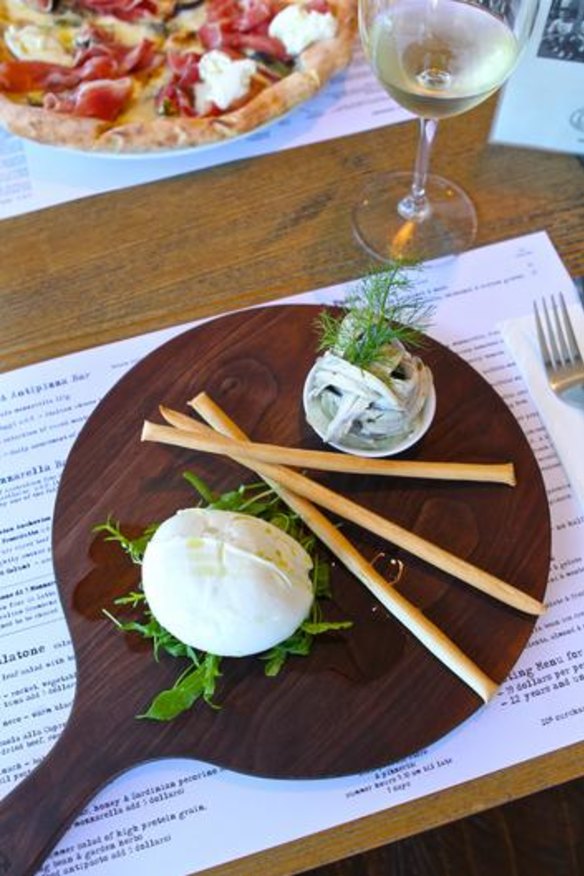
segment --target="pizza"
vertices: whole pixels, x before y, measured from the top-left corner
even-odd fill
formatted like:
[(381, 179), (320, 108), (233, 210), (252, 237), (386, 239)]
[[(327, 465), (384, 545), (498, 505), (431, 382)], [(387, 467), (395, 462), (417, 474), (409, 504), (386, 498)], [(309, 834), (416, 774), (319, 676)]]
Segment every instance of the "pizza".
[(0, 121), (14, 134), (39, 141), (82, 149), (112, 152), (143, 152), (190, 147), (222, 141), (254, 131), (314, 95), (337, 72), (349, 63), (355, 34), (355, 0), (0, 0)]

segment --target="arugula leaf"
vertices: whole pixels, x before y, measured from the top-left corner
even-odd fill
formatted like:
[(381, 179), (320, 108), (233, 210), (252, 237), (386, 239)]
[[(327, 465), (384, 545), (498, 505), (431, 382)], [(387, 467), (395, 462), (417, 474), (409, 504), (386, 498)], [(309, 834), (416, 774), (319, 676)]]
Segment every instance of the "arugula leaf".
[(105, 541), (118, 543), (121, 547), (130, 557), (133, 563), (137, 564), (141, 564), (143, 556), (146, 546), (158, 528), (158, 524), (153, 524), (149, 526), (135, 539), (131, 539), (122, 533), (118, 522), (114, 522), (112, 518), (108, 517), (106, 521), (93, 527), (93, 532), (98, 533), (105, 533)]
[(215, 692), (217, 678), (221, 675), (220, 670), (221, 658), (211, 654), (207, 653), (199, 664), (189, 669), (180, 676), (173, 687), (162, 691), (155, 697), (146, 712), (136, 717), (164, 721), (171, 720), (190, 708), (201, 696), (209, 706), (217, 708), (212, 699)]
[(337, 630), (352, 628), (352, 622), (348, 621), (333, 622), (323, 621), (319, 622), (307, 620), (303, 622), (294, 634), (283, 642), (279, 643), (260, 657), (266, 661), (264, 671), (267, 676), (276, 676), (282, 669), (289, 655), (300, 656), (307, 656), (312, 648), (314, 636)]
[(195, 474), (187, 471), (183, 473), (183, 477), (199, 494), (204, 501), (208, 504), (214, 501), (215, 495), (201, 478)]
[(309, 634), (311, 636), (319, 635), (327, 632), (351, 628), (353, 624), (351, 621), (345, 621), (333, 622), (325, 621), (317, 622), (305, 621), (301, 627), (302, 631)]

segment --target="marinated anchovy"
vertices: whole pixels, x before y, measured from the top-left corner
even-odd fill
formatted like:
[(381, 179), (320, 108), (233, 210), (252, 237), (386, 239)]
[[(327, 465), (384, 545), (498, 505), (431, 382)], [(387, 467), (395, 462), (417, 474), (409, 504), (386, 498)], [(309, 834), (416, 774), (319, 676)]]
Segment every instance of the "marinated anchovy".
[(435, 396), (431, 371), (420, 358), (409, 352), (410, 347), (423, 342), (422, 331), (428, 323), (431, 307), (415, 287), (400, 264), (396, 262), (386, 270), (370, 273), (347, 297), (344, 305), (335, 310), (323, 309), (316, 320), (321, 354), (311, 369), (304, 384), (303, 399), (307, 420), (323, 440), (343, 451), (378, 456), (399, 452), (418, 440), (430, 426), (435, 410)]
[(401, 440), (415, 431), (432, 387), (432, 374), (420, 358), (409, 353), (399, 340), (395, 340), (379, 359), (367, 371), (350, 363), (335, 353), (328, 351), (316, 361), (308, 391), (308, 421), (313, 420), (311, 409), (320, 420), (324, 416), (327, 422), (323, 440), (336, 444), (342, 444), (344, 439), (351, 437), (364, 447), (389, 438)]

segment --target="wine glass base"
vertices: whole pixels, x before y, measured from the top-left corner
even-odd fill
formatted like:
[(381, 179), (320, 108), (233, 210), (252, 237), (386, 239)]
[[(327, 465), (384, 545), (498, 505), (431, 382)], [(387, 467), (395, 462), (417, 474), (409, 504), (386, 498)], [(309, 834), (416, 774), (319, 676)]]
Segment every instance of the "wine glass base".
[(426, 181), (426, 193), (430, 208), (421, 220), (404, 219), (398, 212), (398, 204), (411, 190), (412, 175), (404, 172), (387, 174), (375, 177), (365, 189), (352, 214), (354, 235), (362, 247), (375, 258), (387, 262), (395, 260), (422, 261), (456, 254), (469, 248), (474, 240), (477, 229), (476, 211), (470, 199), (460, 187), (441, 177), (430, 174)]

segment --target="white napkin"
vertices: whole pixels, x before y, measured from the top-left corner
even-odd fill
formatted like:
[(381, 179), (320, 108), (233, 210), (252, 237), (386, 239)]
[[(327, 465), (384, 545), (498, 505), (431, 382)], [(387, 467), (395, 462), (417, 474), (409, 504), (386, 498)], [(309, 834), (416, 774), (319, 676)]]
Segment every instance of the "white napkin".
[[(548, 384), (538, 345), (534, 317), (531, 315), (507, 321), (499, 325), (503, 338), (523, 377), (566, 473), (575, 496), (584, 511), (584, 410), (563, 402), (553, 393)], [(568, 308), (580, 349), (584, 349), (584, 309), (579, 305), (574, 305)]]

